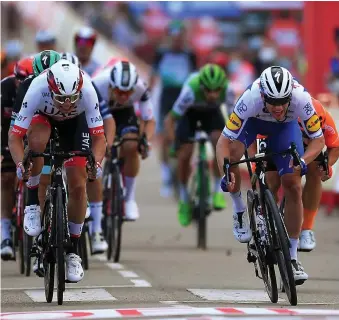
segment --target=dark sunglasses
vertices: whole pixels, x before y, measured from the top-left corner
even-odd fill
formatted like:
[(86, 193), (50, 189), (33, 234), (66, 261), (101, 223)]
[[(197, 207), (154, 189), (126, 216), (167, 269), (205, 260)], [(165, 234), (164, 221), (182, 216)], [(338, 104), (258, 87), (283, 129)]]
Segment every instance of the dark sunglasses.
[(276, 106), (280, 106), (289, 103), (291, 100), (291, 95), (289, 96), (284, 98), (278, 99), (273, 98), (266, 96), (264, 96), (264, 98), (265, 102), (271, 105)]

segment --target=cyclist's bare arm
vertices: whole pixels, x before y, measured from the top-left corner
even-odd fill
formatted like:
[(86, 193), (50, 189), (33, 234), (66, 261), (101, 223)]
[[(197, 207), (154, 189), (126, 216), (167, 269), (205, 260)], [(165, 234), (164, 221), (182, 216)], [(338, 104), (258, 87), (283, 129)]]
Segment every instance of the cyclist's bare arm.
[(106, 138), (107, 143), (107, 147), (110, 148), (113, 144), (115, 138), (116, 132), (116, 125), (115, 121), (113, 117), (109, 117), (103, 120), (104, 130)]

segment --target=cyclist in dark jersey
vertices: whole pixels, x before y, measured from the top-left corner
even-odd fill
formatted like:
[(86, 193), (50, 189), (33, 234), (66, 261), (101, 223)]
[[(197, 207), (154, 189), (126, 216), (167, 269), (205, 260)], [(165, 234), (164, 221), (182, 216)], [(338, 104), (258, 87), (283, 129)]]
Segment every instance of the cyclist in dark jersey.
[[(185, 48), (186, 43), (185, 38), (185, 32), (183, 23), (174, 20), (169, 26), (169, 31), (171, 46), (167, 48), (162, 48), (156, 52), (155, 60), (153, 64), (153, 72), (150, 86), (153, 87), (155, 83), (156, 76), (161, 77), (162, 87), (159, 110), (159, 115), (157, 121), (157, 131), (162, 139), (163, 126), (163, 122), (166, 115), (171, 109), (178, 96), (185, 81), (191, 73), (197, 69), (196, 56), (193, 52)], [(172, 190), (171, 185), (171, 181), (172, 173), (168, 162), (169, 160), (169, 146), (165, 141), (161, 141), (161, 151), (160, 158), (161, 162), (162, 182), (161, 195), (165, 196), (169, 196)]]
[(8, 132), (10, 128), (12, 112), (13, 107), (17, 94), (17, 89), (20, 83), (28, 76), (33, 73), (32, 64), (32, 58), (25, 58), (18, 61), (14, 69), (14, 74), (5, 78), (1, 82), (1, 258), (4, 260), (9, 260), (14, 258), (14, 252), (13, 243), (11, 237), (11, 229), (12, 209), (14, 205), (14, 187), (16, 175), (16, 166), (12, 159), (11, 155), (8, 148)]

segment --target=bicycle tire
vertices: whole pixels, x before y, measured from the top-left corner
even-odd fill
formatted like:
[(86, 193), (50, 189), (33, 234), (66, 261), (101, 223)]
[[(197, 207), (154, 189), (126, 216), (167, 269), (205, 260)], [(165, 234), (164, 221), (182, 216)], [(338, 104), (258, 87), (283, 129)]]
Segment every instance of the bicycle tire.
[(207, 218), (206, 220), (207, 212), (207, 205), (208, 201), (207, 188), (206, 182), (208, 178), (207, 174), (208, 170), (207, 163), (204, 161), (199, 161), (198, 168), (198, 179), (200, 179), (199, 184), (199, 204), (198, 209), (199, 207), (198, 226), (198, 232), (197, 237), (198, 235), (197, 247), (201, 249), (206, 250), (207, 234)]
[[(55, 235), (55, 231), (53, 218), (50, 214), (50, 200), (46, 199), (44, 209), (43, 215), (44, 229), (45, 231), (43, 235), (43, 246), (44, 250), (43, 255), (44, 277), (45, 297), (47, 302), (50, 303), (52, 302), (54, 290), (55, 263), (54, 251), (50, 245), (53, 244), (53, 240)], [(49, 219), (52, 218), (52, 221)], [(52, 234), (49, 233), (52, 232)]]
[(64, 207), (62, 190), (61, 186), (57, 186), (56, 189), (55, 208), (56, 228), (57, 231), (56, 234), (57, 245), (56, 250), (57, 274), (57, 299), (58, 305), (63, 305), (63, 295), (65, 288), (65, 268), (64, 245), (65, 232), (64, 217), (65, 212)]
[(103, 170), (103, 217), (104, 215), (103, 224), (104, 235), (108, 245), (108, 248), (106, 252), (107, 261), (110, 261), (112, 257), (114, 242), (113, 244), (114, 239), (112, 235), (112, 193), (113, 195), (112, 188), (112, 175), (110, 171), (111, 166), (110, 162), (106, 161)]
[(18, 242), (19, 258), (19, 266), (20, 274), (24, 274), (25, 272), (25, 266), (24, 249), (23, 240), (20, 240), (19, 238)]
[(87, 229), (86, 225), (85, 225), (82, 231), (79, 241), (79, 247), (78, 249), (80, 257), (82, 261), (82, 265), (85, 270), (88, 270), (89, 266), (88, 260), (87, 245)]
[(30, 236), (26, 234), (27, 233), (23, 231), (23, 252), (25, 268), (25, 276), (28, 277), (30, 276), (31, 272), (31, 258), (30, 253), (31, 255), (31, 250), (33, 242), (33, 238)]
[(275, 272), (274, 263), (267, 263), (266, 255), (265, 254), (266, 248), (263, 250), (259, 233), (257, 229), (257, 225), (254, 210), (258, 205), (255, 201), (255, 198), (253, 190), (248, 190), (247, 195), (247, 205), (250, 224), (252, 232), (252, 236), (256, 248), (257, 256), (257, 260), (260, 268), (261, 276), (265, 286), (265, 289), (272, 303), (277, 303), (278, 299), (278, 292), (276, 276)]
[(268, 215), (270, 222), (271, 220), (272, 230), (275, 230), (273, 238), (275, 243), (276, 250), (276, 257), (280, 273), (286, 293), (286, 294), (291, 305), (296, 306), (298, 301), (295, 282), (291, 263), (291, 259), (289, 249), (288, 237), (286, 234), (286, 229), (281, 215), (272, 194), (269, 190), (265, 190), (265, 205), (268, 206), (271, 215)]
[(122, 229), (124, 214), (124, 208), (125, 210), (123, 195), (122, 177), (121, 173), (117, 170), (113, 175), (115, 183), (115, 190), (118, 190), (115, 193), (115, 197), (113, 196), (114, 201), (112, 203), (115, 209), (113, 212), (112, 221), (112, 225), (114, 241), (114, 261), (115, 263), (119, 262), (120, 258), (121, 251), (122, 233)]

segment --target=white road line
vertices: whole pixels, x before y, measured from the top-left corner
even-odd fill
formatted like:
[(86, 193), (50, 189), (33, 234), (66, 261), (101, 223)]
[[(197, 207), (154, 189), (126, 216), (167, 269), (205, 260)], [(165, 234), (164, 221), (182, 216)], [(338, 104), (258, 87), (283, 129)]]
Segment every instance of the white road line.
[[(233, 289), (229, 290), (217, 289), (186, 289), (194, 295), (206, 300), (211, 301), (217, 301), (238, 302), (242, 301), (247, 302), (271, 302), (267, 294), (264, 290), (245, 290)], [(284, 302), (287, 300), (279, 298), (278, 302)]]
[(152, 287), (152, 286), (148, 281), (141, 279), (133, 279), (129, 280), (133, 283), (134, 283), (135, 287)]
[(117, 270), (120, 275), (125, 278), (130, 280), (133, 284), (133, 287), (152, 287), (152, 285), (147, 281), (143, 279), (140, 279), (138, 273), (137, 275), (134, 271), (128, 270), (124, 270), (125, 266), (119, 263), (113, 263), (107, 262), (107, 256), (103, 254), (99, 254), (101, 255), (96, 255), (92, 258), (106, 263), (104, 264), (109, 267), (109, 268), (113, 270)]
[[(175, 306), (179, 304), (205, 304), (203, 303), (209, 304), (214, 301), (208, 300), (185, 300), (181, 301), (159, 301), (159, 303), (167, 305), (171, 305)], [(298, 302), (298, 306), (305, 305), (338, 305), (338, 303), (336, 302)], [(253, 304), (253, 301), (237, 301), (236, 304)], [(256, 304), (267, 304), (267, 301), (255, 301)], [(216, 302), (218, 301), (217, 299)]]
[[(110, 288), (133, 288), (137, 286), (134, 284), (130, 284), (128, 285), (112, 285), (98, 286), (92, 285), (94, 286), (67, 286), (66, 284), (66, 290), (71, 289), (91, 289)], [(1, 291), (16, 291), (35, 290), (44, 290), (44, 287), (19, 287), (17, 288), (1, 288)]]
[(105, 263), (105, 265), (109, 267), (109, 268), (113, 270), (117, 270), (124, 269), (124, 266), (118, 263)]
[[(118, 300), (105, 290), (103, 289), (74, 289), (70, 290), (66, 290), (64, 293), (64, 297), (63, 300), (66, 301), (111, 301)], [(46, 302), (45, 294), (45, 290), (26, 290), (25, 293), (30, 297), (32, 301), (37, 302)], [(53, 296), (53, 301), (57, 301), (56, 289)]]
[(117, 272), (119, 273), (125, 278), (139, 278), (139, 277), (135, 272), (126, 270), (121, 270)]

